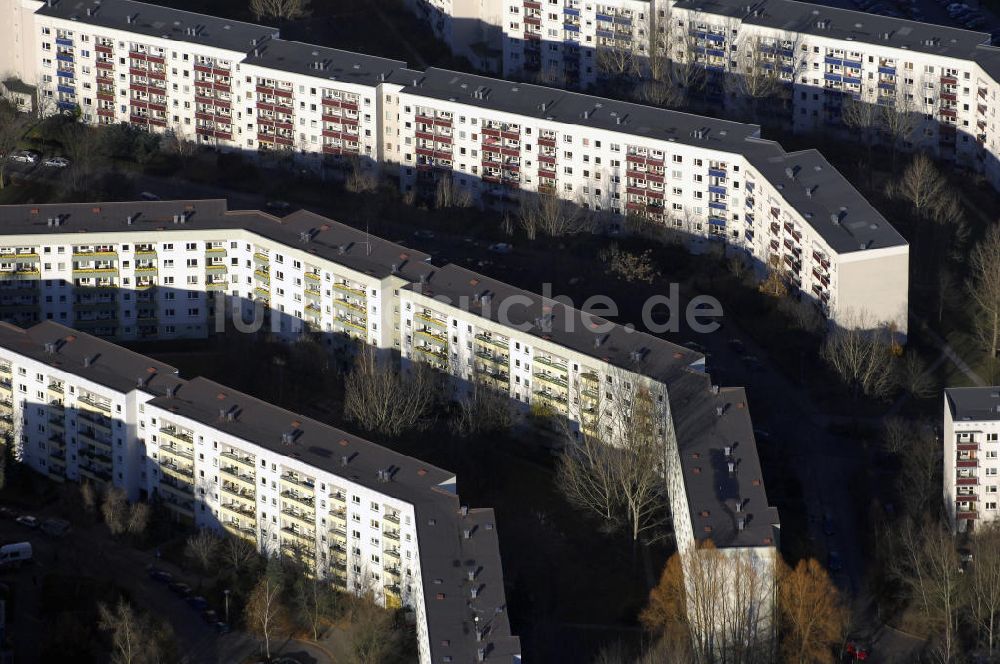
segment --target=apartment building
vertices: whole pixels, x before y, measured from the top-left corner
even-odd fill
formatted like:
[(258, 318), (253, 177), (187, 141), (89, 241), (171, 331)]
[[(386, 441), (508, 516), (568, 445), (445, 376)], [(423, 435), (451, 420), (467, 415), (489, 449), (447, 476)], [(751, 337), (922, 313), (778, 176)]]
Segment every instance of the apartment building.
[(601, 2), (586, 2), (575, 0), (555, 3), (538, 0), (503, 0), (501, 17), (503, 33), (503, 75), (561, 86), (576, 90), (584, 90), (600, 81), (633, 75), (646, 67), (656, 32), (656, 3), (652, 0), (605, 0)]
[(240, 146), (236, 129), (242, 116), (235, 102), (240, 96), (237, 66), (254, 47), (278, 35), (275, 29), (123, 0), (112, 2), (77, 3), (64, 0), (43, 4), (35, 14), (33, 40), (37, 44), (36, 69), (41, 100), (60, 112), (78, 112), (85, 122), (99, 124), (126, 122), (149, 131), (171, 131), (202, 144), (224, 147)]
[(999, 518), (1000, 496), (1000, 462), (997, 457), (1000, 452), (1000, 387), (951, 388), (944, 390), (944, 417), (943, 432), (944, 480), (943, 493), (946, 511), (953, 532), (967, 532)]
[[(288, 151), (319, 168), (325, 165), (379, 167), (398, 173), (401, 187), (431, 198), (444, 177), (486, 204), (515, 205), (523, 192), (558, 195), (610, 218), (636, 214), (675, 229), (698, 245), (711, 239), (743, 253), (760, 269), (781, 269), (790, 284), (839, 324), (859, 319), (890, 323), (902, 334), (906, 329), (908, 247), (901, 237), (817, 152), (785, 153), (778, 144), (760, 140), (758, 127), (431, 68), (423, 72), (407, 69), (405, 63), (280, 40), (271, 29), (219, 20), (124, 0), (110, 0), (93, 5), (58, 2), (41, 7), (35, 15), (42, 93), (64, 109), (79, 108), (85, 120), (96, 122), (126, 121), (153, 131), (177, 130), (206, 144), (258, 153)], [(876, 297), (858, 283), (878, 274)], [(166, 39), (154, 36), (165, 24), (174, 26)]]
[(496, 0), (407, 0), (405, 4), (409, 10), (425, 22), (435, 36), (446, 44), (455, 56), (463, 57), (478, 70), (497, 74), (501, 71), (505, 57), (502, 46), (503, 38), (501, 30), (502, 8)]
[(415, 84), (403, 87), (398, 94), (401, 140), (400, 186), (431, 194), (442, 176), (486, 201), (515, 202), (522, 192), (557, 195), (614, 218), (627, 214), (640, 216), (673, 229), (697, 245), (716, 240), (748, 257), (759, 270), (780, 269), (793, 289), (812, 299), (829, 318), (841, 324), (889, 322), (903, 335), (907, 328), (908, 245), (886, 220), (814, 149), (787, 154), (777, 143), (760, 139), (758, 127), (534, 86), (429, 68)]
[(494, 511), (469, 508), (459, 502), (454, 474), (199, 377), (183, 381), (172, 367), (48, 320), (25, 330), (0, 323), (0, 421), (16, 429), (24, 464), (56, 481), (87, 481), (119, 487), (132, 499), (154, 500), (188, 523), (227, 532), (255, 543), (262, 552), (297, 557), (320, 572), (343, 591), (370, 591), (387, 607), (409, 606), (415, 613), (420, 662), (520, 661), (519, 640), (510, 633)]

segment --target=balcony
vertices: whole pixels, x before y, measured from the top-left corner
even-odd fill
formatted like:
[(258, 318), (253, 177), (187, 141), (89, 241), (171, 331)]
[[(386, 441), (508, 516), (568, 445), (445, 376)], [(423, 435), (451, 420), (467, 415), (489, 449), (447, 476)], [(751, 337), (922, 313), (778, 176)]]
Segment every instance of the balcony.
[(247, 455), (246, 456), (240, 455), (231, 451), (224, 451), (219, 455), (222, 457), (236, 462), (251, 469), (255, 469), (255, 460), (253, 456)]
[(174, 427), (161, 427), (159, 431), (160, 435), (165, 437), (174, 439), (180, 441), (189, 445), (193, 444), (193, 438), (191, 433), (183, 431)]
[(227, 495), (242, 501), (251, 506), (256, 506), (255, 492), (247, 490), (236, 484), (223, 480), (221, 484), (221, 491)]
[(178, 445), (161, 445), (159, 448), (161, 455), (177, 458), (189, 462), (194, 462), (194, 455), (193, 448), (187, 449)]
[(256, 488), (255, 478), (253, 474), (243, 472), (238, 466), (232, 465), (234, 466), (220, 466), (220, 473), (230, 479), (238, 482), (242, 482), (244, 486), (249, 487), (250, 491)]
[(286, 507), (282, 507), (280, 511), (283, 516), (295, 520), (301, 524), (311, 528), (315, 526), (315, 512), (307, 512)]
[(309, 490), (311, 493), (315, 488), (315, 484), (314, 480), (290, 473), (285, 473), (281, 475), (281, 481), (295, 487), (302, 487)]
[(313, 509), (315, 505), (315, 500), (311, 497), (306, 496), (289, 491), (284, 491), (280, 494), (282, 498), (293, 501)]

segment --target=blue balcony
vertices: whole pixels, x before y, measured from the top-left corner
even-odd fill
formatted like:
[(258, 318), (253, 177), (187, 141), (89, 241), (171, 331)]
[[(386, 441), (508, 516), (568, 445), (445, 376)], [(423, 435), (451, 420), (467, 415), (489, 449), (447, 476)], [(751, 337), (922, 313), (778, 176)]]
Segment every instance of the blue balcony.
[(894, 76), (896, 73), (896, 69), (893, 67), (879, 66), (877, 71), (881, 74), (892, 75)]
[(843, 65), (843, 60), (838, 58), (834, 58), (827, 55), (824, 59), (825, 64), (839, 66)]
[(614, 17), (614, 22), (619, 24), (631, 26), (632, 22), (633, 21), (629, 18), (618, 16)]
[(63, 93), (72, 95), (76, 95), (76, 91), (74, 87), (63, 85), (57, 85), (57, 91)]
[(55, 56), (58, 61), (67, 62), (71, 63), (74, 62), (74, 56), (70, 54), (63, 53), (59, 53)]
[(718, 210), (726, 211), (728, 209), (726, 203), (715, 201), (711, 201), (709, 204), (709, 208), (713, 209)]
[(878, 84), (879, 89), (892, 91), (895, 90), (895, 84), (891, 82), (881, 82), (881, 80)]
[(824, 79), (828, 81), (838, 82), (842, 82), (842, 77), (840, 74), (826, 73), (824, 75)]
[(789, 74), (793, 72), (793, 67), (788, 65), (784, 65), (780, 67), (780, 71), (784, 73), (788, 73)]
[(597, 29), (595, 34), (599, 37), (609, 38), (613, 38), (613, 33), (608, 30)]
[(726, 170), (714, 168), (709, 168), (709, 175), (713, 177), (717, 177), (724, 178), (728, 176)]
[(725, 67), (721, 65), (710, 64), (706, 64), (705, 67), (706, 70), (714, 72), (719, 72), (721, 73), (726, 71)]
[(74, 74), (72, 70), (68, 70), (59, 69), (57, 72), (57, 76), (60, 77), (72, 79), (74, 78)]
[(753, 193), (755, 190), (755, 183), (751, 182), (747, 182), (745, 185), (746, 191), (749, 193)]
[(726, 220), (722, 218), (710, 216), (708, 220), (710, 225), (723, 227), (726, 226)]
[(691, 32), (690, 30), (690, 35), (695, 37), (697, 39), (706, 39), (708, 33), (701, 31), (696, 31), (692, 30)]
[(854, 61), (844, 60), (843, 63), (845, 67), (861, 70), (863, 63), (859, 61)]
[(746, 213), (745, 214), (745, 218), (747, 225), (751, 225), (755, 222), (755, 218), (753, 214), (753, 213), (748, 212)]
[(855, 84), (861, 85), (861, 77), (849, 76), (844, 75), (842, 79), (844, 83)]
[(747, 241), (751, 241), (752, 242), (754, 238), (754, 233), (753, 231), (749, 229), (745, 231), (745, 237)]
[(73, 40), (67, 38), (57, 37), (55, 41), (57, 45), (66, 46), (73, 46)]
[(577, 34), (580, 30), (579, 26), (578, 26), (566, 23), (568, 24), (564, 24), (565, 31), (566, 30), (570, 32), (577, 32)]
[(564, 7), (564, 14), (571, 16), (580, 16), (580, 12), (579, 9), (572, 8), (568, 7)]
[(714, 194), (725, 195), (727, 194), (727, 190), (725, 186), (710, 185), (709, 188), (709, 192)]
[(56, 104), (59, 110), (67, 111), (71, 111), (77, 109), (78, 105), (74, 102), (64, 101), (57, 101)]
[(706, 49), (706, 54), (717, 57), (725, 57), (726, 55), (725, 50), (713, 49)]
[(717, 34), (711, 33), (706, 33), (705, 36), (706, 39), (717, 43), (725, 43), (725, 36)]
[(613, 20), (613, 16), (597, 13), (595, 16), (598, 21), (612, 22)]

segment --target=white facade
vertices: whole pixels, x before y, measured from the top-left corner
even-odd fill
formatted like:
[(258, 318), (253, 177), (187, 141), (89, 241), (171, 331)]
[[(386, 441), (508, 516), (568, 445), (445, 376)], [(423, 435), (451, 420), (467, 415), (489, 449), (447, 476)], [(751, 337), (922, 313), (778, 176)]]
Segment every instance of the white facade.
[[(160, 503), (180, 520), (202, 527), (225, 531), (254, 543), (264, 553), (299, 559), (344, 591), (368, 593), (387, 607), (409, 606), (415, 613), (420, 661), (427, 664), (449, 654), (471, 662), (479, 648), (487, 647), (500, 661), (519, 662), (519, 643), (509, 632), (492, 511), (460, 508), (453, 475), (332, 428), (266, 404), (204, 379), (181, 380), (170, 367), (59, 325), (44, 322), (26, 331), (0, 323), (0, 422), (15, 429), (21, 462), (56, 481), (86, 481), (117, 486), (133, 501), (143, 497)], [(486, 639), (470, 633), (462, 613), (443, 603), (472, 604), (496, 617)], [(474, 574), (452, 567), (452, 555), (479, 565)], [(433, 587), (447, 577), (447, 596), (428, 597), (423, 586)], [(479, 589), (470, 598), (455, 594), (455, 581)], [(463, 551), (449, 551), (448, 541), (462, 542)]]
[(953, 531), (964, 532), (972, 530), (1000, 518), (1000, 415), (1000, 387), (951, 388), (944, 391), (943, 446), (944, 470), (943, 494), (946, 512)]

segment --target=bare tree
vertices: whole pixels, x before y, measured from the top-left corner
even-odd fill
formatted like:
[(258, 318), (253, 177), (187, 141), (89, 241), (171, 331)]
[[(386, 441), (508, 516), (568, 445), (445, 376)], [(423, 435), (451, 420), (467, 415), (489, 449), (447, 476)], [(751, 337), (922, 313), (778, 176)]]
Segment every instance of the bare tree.
[(613, 84), (633, 79), (638, 75), (640, 64), (633, 49), (631, 42), (623, 44), (615, 44), (597, 45), (595, 58), (599, 75), (605, 80)]
[(258, 21), (264, 18), (268, 18), (286, 20), (293, 20), (301, 17), (305, 12), (306, 0), (250, 0), (250, 11)]
[(141, 502), (135, 502), (129, 508), (125, 528), (128, 533), (135, 536), (140, 536), (146, 531), (150, 518), (150, 509), (148, 504)]
[(283, 588), (280, 576), (269, 571), (262, 576), (252, 591), (244, 609), (245, 621), (248, 629), (262, 639), (265, 658), (270, 661), (271, 655), (270, 647), (271, 641), (286, 622), (286, 610), (281, 600)]
[(191, 140), (184, 138), (183, 131), (180, 125), (172, 127), (164, 136), (163, 141), (163, 147), (166, 152), (175, 154), (180, 157), (184, 158), (189, 157), (195, 154), (198, 148), (197, 143)]
[(841, 106), (841, 122), (855, 133), (857, 138), (865, 145), (867, 154), (866, 163), (870, 183), (872, 152), (878, 131), (881, 126), (881, 118), (882, 112), (876, 101), (869, 96), (863, 94), (859, 99), (847, 95)]
[(300, 623), (307, 627), (314, 641), (319, 639), (322, 626), (328, 620), (332, 619), (337, 605), (337, 593), (331, 587), (328, 581), (320, 577), (301, 575), (296, 579), (294, 590), (296, 610)]
[(823, 663), (833, 664), (835, 660), (833, 646), (840, 641), (847, 623), (847, 612), (841, 603), (837, 589), (831, 581), (825, 569), (814, 559), (800, 560), (794, 569), (782, 563), (778, 581), (778, 607), (784, 629), (783, 649), (785, 654), (784, 661), (802, 664)]
[(633, 253), (621, 249), (614, 243), (607, 248), (600, 251), (599, 258), (608, 265), (608, 272), (629, 283), (641, 282), (650, 284), (661, 275), (653, 262), (652, 251), (648, 249), (640, 253)]
[(97, 493), (92, 483), (87, 480), (83, 480), (80, 485), (80, 493), (81, 503), (88, 514), (94, 514), (97, 509)]
[(473, 206), (473, 198), (471, 192), (466, 188), (458, 186), (453, 177), (446, 175), (438, 180), (437, 186), (435, 192), (435, 205), (438, 209), (459, 208), (467, 208)]
[(345, 417), (368, 430), (396, 436), (408, 429), (424, 427), (430, 423), (433, 413), (433, 408), (438, 399), (440, 376), (426, 363), (418, 363), (405, 375), (387, 363), (380, 363), (372, 349), (367, 347), (359, 351), (354, 368), (345, 381), (345, 394), (344, 409)]
[(253, 543), (240, 537), (227, 537), (222, 547), (223, 551), (222, 554), (225, 561), (234, 577), (238, 577), (245, 569), (249, 568), (257, 557), (258, 553), (256, 548)]
[(854, 393), (876, 398), (887, 398), (895, 387), (895, 373), (893, 369), (894, 358), (891, 334), (887, 328), (865, 329), (863, 321), (854, 326), (849, 320), (845, 325), (828, 333), (821, 349), (821, 355), (835, 372)]
[(8, 161), (7, 157), (15, 150), (32, 123), (32, 118), (28, 115), (20, 112), (3, 100), (0, 104), (0, 157), (0, 191), (5, 187), (5, 172)]
[(887, 138), (891, 148), (892, 162), (892, 170), (895, 171), (896, 159), (899, 148), (908, 141), (916, 128), (920, 117), (912, 97), (912, 93), (907, 92), (907, 87), (898, 88), (896, 95), (890, 103), (883, 103), (878, 106), (881, 111), (881, 127)]
[(920, 399), (927, 398), (935, 393), (933, 381), (927, 370), (927, 366), (923, 359), (918, 355), (916, 351), (912, 349), (903, 356), (902, 360), (898, 365), (899, 376), (898, 383), (914, 397)]
[(220, 539), (214, 532), (206, 528), (202, 528), (196, 533), (188, 537), (186, 541), (184, 553), (186, 557), (193, 561), (202, 571), (209, 571), (220, 544)]
[(162, 623), (156, 622), (149, 616), (137, 613), (127, 601), (122, 599), (112, 608), (102, 602), (98, 603), (99, 629), (110, 634), (112, 645), (111, 664), (162, 664), (173, 659), (172, 654), (173, 637), (168, 627)]
[(928, 521), (918, 525), (908, 519), (899, 529), (899, 555), (895, 557), (892, 573), (904, 586), (932, 627), (938, 630), (941, 636), (941, 653), (943, 661), (950, 661), (956, 650), (956, 636), (959, 614), (965, 607), (968, 599), (966, 581), (951, 534), (940, 523)]
[(590, 217), (579, 205), (550, 194), (542, 194), (525, 192), (520, 196), (518, 212), (520, 224), (531, 240), (540, 233), (554, 237), (559, 237), (576, 234), (589, 228)]
[(935, 209), (948, 189), (947, 181), (927, 155), (921, 153), (914, 156), (907, 166), (898, 182), (891, 183), (886, 191), (891, 195), (906, 200), (919, 215), (925, 218), (931, 218)]
[(372, 169), (365, 168), (360, 159), (355, 158), (350, 161), (349, 171), (345, 187), (349, 192), (358, 193), (369, 193), (377, 191), (379, 184), (379, 180), (378, 173)]
[(101, 507), (101, 512), (106, 525), (113, 536), (116, 536), (125, 532), (128, 522), (128, 507), (124, 491), (114, 487), (108, 486), (105, 492)]
[(371, 593), (365, 593), (355, 599), (351, 613), (352, 623), (349, 643), (353, 660), (356, 664), (385, 664), (400, 648), (402, 635), (395, 625), (392, 613), (377, 605)]
[(971, 546), (973, 562), (969, 579), (970, 599), (970, 613), (982, 639), (984, 636), (987, 643), (989, 658), (993, 658), (995, 633), (1000, 623), (1000, 528), (994, 523), (977, 530), (973, 535)]
[(769, 635), (775, 586), (772, 572), (754, 560), (751, 553), (722, 553), (711, 540), (703, 540), (699, 545), (674, 554), (665, 567), (659, 583), (651, 592), (649, 601), (640, 618), (645, 628), (670, 641), (688, 642), (697, 662), (744, 662), (763, 661), (771, 647)]
[(992, 358), (1000, 357), (1000, 223), (995, 223), (987, 231), (985, 236), (971, 253), (969, 289), (976, 312), (976, 330), (984, 351)]
[(734, 71), (728, 73), (725, 80), (727, 89), (738, 99), (749, 105), (752, 117), (757, 117), (761, 101), (776, 98), (783, 87), (784, 82), (781, 76), (781, 64), (775, 54), (773, 44), (767, 43), (761, 36), (749, 34), (738, 40), (736, 47), (736, 51), (732, 56), (736, 63)]
[(457, 402), (457, 410), (450, 423), (451, 430), (462, 437), (495, 431), (505, 431), (514, 426), (516, 414), (511, 402), (509, 393), (486, 383), (487, 376), (477, 372), (468, 394)]
[(626, 372), (613, 372), (612, 382), (619, 387), (615, 396), (601, 400), (588, 416), (588, 424), (580, 431), (569, 435), (559, 466), (560, 486), (570, 502), (601, 517), (606, 528), (612, 529), (618, 522), (627, 524), (633, 542), (660, 529), (666, 521), (666, 499), (663, 488), (663, 466), (665, 454), (661, 417), (655, 400), (646, 387), (632, 384)]
[(882, 434), (881, 439), (886, 451), (892, 454), (898, 454), (906, 450), (917, 434), (912, 424), (907, 420), (898, 416), (891, 416), (885, 418), (882, 423)]

